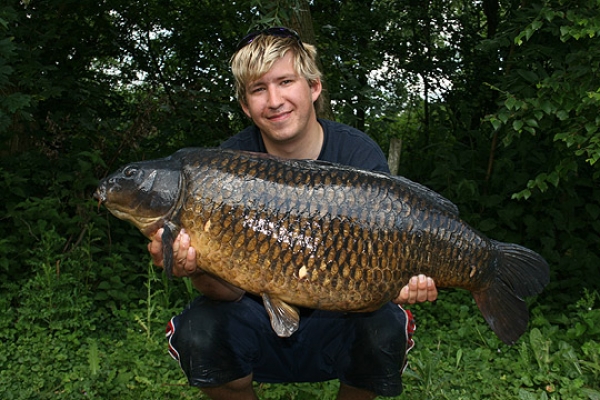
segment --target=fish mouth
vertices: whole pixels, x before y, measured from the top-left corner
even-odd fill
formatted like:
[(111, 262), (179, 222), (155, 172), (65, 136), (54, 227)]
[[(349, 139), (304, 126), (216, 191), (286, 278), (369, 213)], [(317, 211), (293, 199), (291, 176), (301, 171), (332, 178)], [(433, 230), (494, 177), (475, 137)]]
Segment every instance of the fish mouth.
[(98, 210), (99, 210), (103, 202), (105, 202), (107, 198), (106, 193), (106, 188), (103, 186), (99, 186), (96, 190), (93, 195), (94, 198), (98, 200)]

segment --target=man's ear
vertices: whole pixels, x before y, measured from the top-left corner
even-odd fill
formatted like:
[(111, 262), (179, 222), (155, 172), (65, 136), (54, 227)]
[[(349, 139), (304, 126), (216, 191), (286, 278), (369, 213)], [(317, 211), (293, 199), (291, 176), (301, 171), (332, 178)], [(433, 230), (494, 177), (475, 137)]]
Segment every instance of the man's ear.
[(239, 102), (243, 111), (247, 117), (251, 119), (251, 117), (249, 109), (247, 104), (244, 100), (240, 100)]
[(313, 103), (318, 99), (321, 93), (322, 89), (322, 83), (320, 79), (315, 79), (312, 83), (308, 83), (310, 84), (312, 100)]

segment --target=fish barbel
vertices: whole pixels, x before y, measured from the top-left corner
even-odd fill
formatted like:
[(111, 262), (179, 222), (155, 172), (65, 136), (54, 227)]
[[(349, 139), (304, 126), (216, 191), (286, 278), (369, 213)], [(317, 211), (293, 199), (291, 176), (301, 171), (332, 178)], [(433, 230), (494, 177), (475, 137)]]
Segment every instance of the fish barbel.
[(395, 297), (412, 276), (422, 274), (432, 277), (438, 286), (470, 290), (486, 321), (502, 341), (511, 345), (526, 331), (529, 317), (524, 297), (539, 294), (549, 281), (549, 266), (540, 255), (522, 246), (489, 239), (461, 220), (454, 204), (437, 193), (405, 178), (317, 161), (282, 160), (265, 154), (216, 149), (186, 148), (162, 159), (132, 163), (123, 167), (100, 183), (95, 195), (116, 217), (132, 222), (149, 239), (161, 227), (165, 228), (163, 236), (164, 269), (170, 274), (173, 260), (172, 241), (180, 229), (186, 230), (196, 251), (199, 268), (251, 293), (262, 296), (274, 330), (280, 336), (290, 336), (298, 327), (298, 313), (294, 306), (343, 311), (362, 312), (375, 310)]

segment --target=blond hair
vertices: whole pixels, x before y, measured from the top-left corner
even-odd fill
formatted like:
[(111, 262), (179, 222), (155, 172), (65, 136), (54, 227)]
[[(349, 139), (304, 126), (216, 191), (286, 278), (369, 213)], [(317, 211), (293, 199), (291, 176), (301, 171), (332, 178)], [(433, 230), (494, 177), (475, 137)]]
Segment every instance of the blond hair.
[[(262, 33), (258, 35), (248, 44), (236, 51), (229, 62), (235, 81), (235, 89), (237, 100), (247, 105), (246, 92), (247, 86), (269, 71), (275, 62), (284, 57), (290, 50), (293, 55), (293, 64), (297, 74), (306, 79), (310, 86), (321, 79), (321, 73), (317, 64), (317, 51), (315, 46), (301, 42), (297, 38), (276, 36)], [(315, 103), (315, 107), (319, 111), (320, 103), (320, 96)]]

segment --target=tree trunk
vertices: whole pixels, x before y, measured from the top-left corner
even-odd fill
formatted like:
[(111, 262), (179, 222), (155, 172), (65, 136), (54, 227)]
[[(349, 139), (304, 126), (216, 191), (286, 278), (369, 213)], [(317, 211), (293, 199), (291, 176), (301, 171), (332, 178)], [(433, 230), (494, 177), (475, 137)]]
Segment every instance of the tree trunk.
[[(309, 0), (300, 0), (299, 3), (300, 7), (298, 12), (293, 14), (289, 26), (298, 32), (303, 42), (315, 45), (318, 50), (318, 45), (316, 41), (309, 4)], [(320, 96), (320, 100), (317, 104), (317, 115), (321, 118), (332, 120), (334, 119), (327, 83), (322, 81), (323, 88)], [(323, 71), (323, 66), (319, 58), (317, 61), (319, 70)]]
[(392, 175), (398, 175), (400, 161), (402, 148), (402, 139), (396, 138), (391, 138), (390, 143), (388, 159), (388, 164), (390, 171)]

